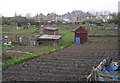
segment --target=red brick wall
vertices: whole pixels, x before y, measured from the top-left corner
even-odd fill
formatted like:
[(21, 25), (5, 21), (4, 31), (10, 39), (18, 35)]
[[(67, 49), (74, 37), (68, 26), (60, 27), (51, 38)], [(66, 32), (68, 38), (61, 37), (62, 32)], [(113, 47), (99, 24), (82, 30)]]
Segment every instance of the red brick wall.
[(58, 35), (58, 33), (59, 35), (58, 30), (52, 30), (44, 29), (43, 32), (43, 34), (54, 35)]

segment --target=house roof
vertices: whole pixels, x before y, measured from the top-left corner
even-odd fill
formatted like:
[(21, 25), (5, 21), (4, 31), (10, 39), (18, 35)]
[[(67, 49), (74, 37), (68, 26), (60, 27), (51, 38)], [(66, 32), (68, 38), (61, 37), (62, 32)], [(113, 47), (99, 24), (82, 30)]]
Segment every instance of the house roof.
[(38, 38), (40, 39), (56, 39), (56, 40), (61, 38), (61, 35), (43, 35)]
[(55, 30), (59, 29), (57, 28), (49, 27), (45, 27), (44, 29)]

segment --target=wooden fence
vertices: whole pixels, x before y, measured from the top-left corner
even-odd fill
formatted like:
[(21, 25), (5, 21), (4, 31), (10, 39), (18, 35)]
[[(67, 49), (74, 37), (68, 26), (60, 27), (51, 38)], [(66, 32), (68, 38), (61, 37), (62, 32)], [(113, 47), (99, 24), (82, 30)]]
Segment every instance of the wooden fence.
[(112, 79), (115, 78), (119, 78), (117, 73), (111, 72), (106, 72), (105, 69), (106, 67), (110, 67), (110, 65), (112, 61), (111, 59), (107, 58), (108, 59), (104, 59), (96, 68), (94, 66), (90, 74), (89, 76), (88, 74), (87, 81), (89, 83), (97, 83), (101, 81), (116, 81)]

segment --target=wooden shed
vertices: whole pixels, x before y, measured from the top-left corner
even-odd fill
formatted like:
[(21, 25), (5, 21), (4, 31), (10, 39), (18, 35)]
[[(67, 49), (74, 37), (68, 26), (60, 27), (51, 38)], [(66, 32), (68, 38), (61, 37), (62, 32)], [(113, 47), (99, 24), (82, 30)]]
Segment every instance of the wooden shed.
[(87, 42), (88, 38), (88, 33), (85, 27), (83, 26), (81, 26), (77, 29), (76, 29), (74, 33), (75, 43), (79, 45), (80, 44), (86, 42)]
[(39, 41), (41, 44), (50, 45), (54, 45), (58, 43), (60, 38), (61, 38), (61, 35), (43, 35), (39, 37)]
[(43, 35), (41, 35), (38, 39), (39, 44), (52, 45), (56, 45), (59, 41), (62, 36), (62, 35), (59, 34), (58, 29), (59, 28), (47, 27), (46, 28), (45, 27), (43, 31)]

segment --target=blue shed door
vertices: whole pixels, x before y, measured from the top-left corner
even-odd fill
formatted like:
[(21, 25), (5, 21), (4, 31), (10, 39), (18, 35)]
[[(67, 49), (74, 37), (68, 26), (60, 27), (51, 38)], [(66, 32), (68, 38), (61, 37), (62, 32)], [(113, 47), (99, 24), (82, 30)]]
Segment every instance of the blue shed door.
[(76, 37), (76, 44), (79, 45), (80, 45), (80, 37)]

